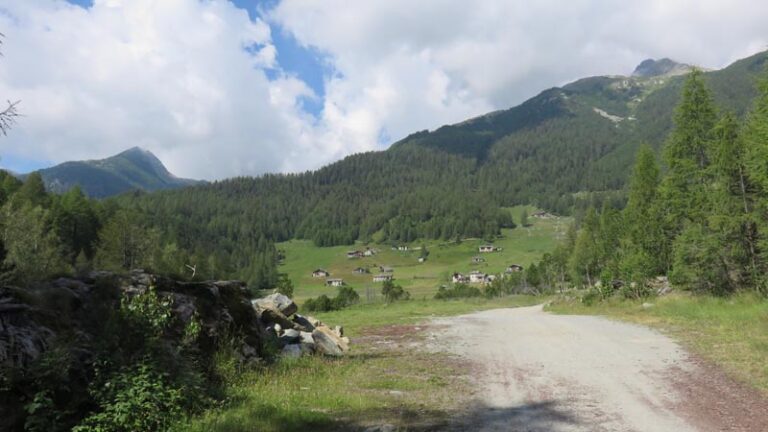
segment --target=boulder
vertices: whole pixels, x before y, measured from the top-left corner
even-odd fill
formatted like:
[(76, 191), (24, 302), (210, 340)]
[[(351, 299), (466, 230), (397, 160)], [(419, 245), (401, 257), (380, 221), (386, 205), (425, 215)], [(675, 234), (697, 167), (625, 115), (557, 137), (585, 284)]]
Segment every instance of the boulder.
[(295, 344), (300, 338), (300, 334), (299, 331), (292, 329), (285, 329), (282, 334), (278, 339), (281, 345)]
[(270, 309), (262, 309), (257, 311), (262, 322), (266, 325), (274, 324), (276, 328), (278, 324), (282, 329), (291, 329), (294, 325), (292, 321), (287, 317), (283, 314), (278, 311)]
[(315, 343), (316, 349), (320, 353), (332, 356), (341, 356), (345, 352), (349, 350), (349, 339), (339, 337), (333, 330), (326, 326), (319, 326), (312, 333), (312, 337)]
[(339, 345), (333, 337), (317, 328), (312, 334), (315, 344), (315, 348), (318, 353), (330, 356), (337, 357), (343, 356), (343, 351)]
[[(295, 314), (292, 318), (296, 328), (302, 331), (309, 332), (313, 331), (316, 327), (308, 318), (303, 316), (299, 314)], [(311, 319), (315, 322), (318, 320)]]
[(284, 346), (281, 352), (281, 357), (292, 358), (298, 358), (302, 356), (302, 348), (300, 344), (289, 344)]
[(290, 316), (298, 310), (297, 306), (291, 299), (284, 295), (279, 293), (275, 293), (263, 298), (253, 300), (252, 303), (263, 309), (271, 310), (279, 312), (286, 316)]
[(302, 352), (303, 355), (310, 355), (315, 353), (315, 344), (313, 343), (305, 343), (301, 342), (300, 345)]
[(343, 327), (338, 325), (333, 328), (333, 332), (340, 338), (344, 336), (343, 333)]
[(311, 332), (302, 332), (304, 331), (300, 332), (300, 338), (302, 343), (305, 343), (314, 344), (314, 340)]

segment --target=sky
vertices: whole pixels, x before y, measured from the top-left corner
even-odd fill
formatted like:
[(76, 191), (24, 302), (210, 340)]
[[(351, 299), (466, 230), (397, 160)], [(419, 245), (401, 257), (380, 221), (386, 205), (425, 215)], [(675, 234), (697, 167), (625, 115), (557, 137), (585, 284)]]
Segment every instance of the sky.
[(547, 88), (587, 76), (629, 74), (643, 59), (667, 57), (708, 68), (721, 68), (738, 59), (768, 49), (768, 2), (761, 0), (657, 0), (635, 1), (601, 0), (478, 0), (474, 2), (439, 0), (0, 0), (0, 30), (4, 35), (0, 60), (0, 100), (20, 100), (21, 117), (6, 137), (0, 136), (0, 166), (21, 173), (69, 160), (104, 158), (137, 145), (154, 152), (177, 176), (210, 180), (272, 172), (299, 172), (317, 168), (354, 153), (384, 149), (410, 133), (460, 121), (517, 104)]

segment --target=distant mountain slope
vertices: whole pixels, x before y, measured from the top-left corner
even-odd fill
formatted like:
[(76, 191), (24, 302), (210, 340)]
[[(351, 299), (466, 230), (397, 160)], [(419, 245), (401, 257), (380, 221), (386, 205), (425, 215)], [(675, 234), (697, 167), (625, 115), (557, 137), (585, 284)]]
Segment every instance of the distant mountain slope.
[[(551, 207), (553, 196), (585, 191), (616, 190), (622, 188), (635, 152), (642, 142), (659, 148), (672, 127), (672, 114), (677, 103), (684, 75), (692, 67), (666, 59), (657, 61), (646, 60), (637, 67), (633, 76), (600, 76), (581, 79), (559, 88), (548, 89), (518, 106), (479, 117), (454, 125), (444, 126), (434, 131), (412, 134), (394, 145), (392, 149), (410, 146), (427, 147), (475, 159), (480, 163), (479, 180), (505, 203), (537, 203)], [(768, 55), (763, 52), (737, 62), (721, 70), (705, 72), (705, 76), (719, 106), (740, 116), (748, 110), (756, 93), (755, 80), (765, 68)]]
[(178, 178), (171, 174), (154, 154), (137, 146), (116, 155), (105, 159), (97, 160), (67, 162), (39, 171), (48, 189), (53, 192), (59, 193), (64, 192), (77, 185), (90, 197), (101, 198), (115, 195), (132, 190), (152, 191), (178, 188), (198, 184), (200, 181)]
[[(561, 87), (548, 89), (518, 106), (429, 131), (415, 132), (384, 151), (353, 155), (317, 170), (301, 174), (235, 178), (184, 191), (172, 191), (120, 198), (128, 205), (138, 205), (154, 215), (163, 232), (183, 232), (190, 243), (179, 245), (190, 250), (234, 238), (281, 241), (292, 238), (313, 239), (317, 245), (351, 244), (354, 240), (397, 242), (409, 242), (421, 238), (455, 239), (465, 237), (492, 238), (499, 228), (511, 225), (497, 210), (517, 204), (533, 204), (564, 215), (581, 206), (607, 198), (619, 204), (634, 156), (642, 142), (659, 149), (672, 128), (672, 120), (685, 76), (677, 74), (688, 67), (671, 61), (643, 62), (634, 76), (601, 76), (585, 78)], [(717, 71), (708, 71), (704, 75), (719, 108), (744, 116), (757, 93), (756, 77), (765, 70), (767, 53), (760, 53)], [(236, 249), (236, 242), (222, 247)]]

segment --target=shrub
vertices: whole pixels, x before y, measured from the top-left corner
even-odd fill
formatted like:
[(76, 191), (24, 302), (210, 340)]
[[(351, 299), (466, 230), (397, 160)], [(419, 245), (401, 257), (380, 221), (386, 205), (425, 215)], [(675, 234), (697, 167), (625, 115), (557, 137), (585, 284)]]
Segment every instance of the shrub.
[(466, 284), (457, 284), (452, 288), (446, 288), (445, 286), (441, 286), (433, 298), (437, 299), (444, 299), (463, 298), (480, 297), (482, 294), (478, 288), (470, 286)]
[(387, 302), (392, 302), (400, 300), (408, 300), (410, 297), (410, 293), (404, 290), (401, 286), (394, 284), (394, 281), (388, 280), (383, 283), (382, 294)]
[(303, 304), (302, 309), (309, 312), (325, 312), (339, 310), (355, 304), (359, 302), (359, 294), (352, 288), (347, 286), (339, 287), (337, 295), (332, 299), (324, 294), (314, 299), (310, 298)]

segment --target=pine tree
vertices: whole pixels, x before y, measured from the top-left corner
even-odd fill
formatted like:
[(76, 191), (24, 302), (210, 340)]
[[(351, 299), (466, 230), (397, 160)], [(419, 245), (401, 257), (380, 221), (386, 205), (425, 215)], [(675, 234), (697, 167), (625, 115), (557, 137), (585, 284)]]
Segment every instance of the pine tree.
[(664, 147), (664, 156), (669, 170), (662, 185), (667, 235), (673, 237), (680, 232), (687, 222), (703, 220), (706, 200), (706, 187), (709, 181), (707, 177), (713, 130), (716, 120), (716, 114), (711, 94), (705, 84), (701, 71), (693, 70), (685, 82), (681, 99), (674, 116), (674, 128)]
[[(660, 226), (658, 193), (659, 183), (659, 169), (654, 152), (649, 146), (643, 145), (637, 153), (635, 164), (629, 182), (627, 204), (623, 212), (624, 228), (624, 235), (622, 248), (627, 255), (631, 257), (628, 262), (623, 264), (622, 274), (626, 275), (649, 274), (659, 274), (665, 271), (665, 252), (669, 249)], [(630, 269), (634, 265), (650, 266), (644, 269)], [(635, 280), (635, 276), (631, 276), (631, 280)]]
[(768, 266), (768, 219), (768, 69), (759, 84), (759, 94), (746, 122), (742, 136), (745, 155), (744, 165), (747, 175), (747, 180), (754, 185), (756, 198), (751, 221), (754, 232), (750, 233), (754, 242), (757, 246), (757, 262), (755, 266), (760, 277), (755, 283), (763, 294), (768, 295), (768, 281), (764, 275)]

